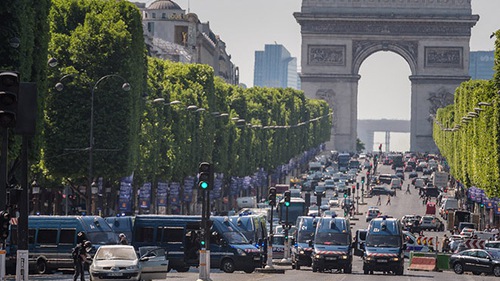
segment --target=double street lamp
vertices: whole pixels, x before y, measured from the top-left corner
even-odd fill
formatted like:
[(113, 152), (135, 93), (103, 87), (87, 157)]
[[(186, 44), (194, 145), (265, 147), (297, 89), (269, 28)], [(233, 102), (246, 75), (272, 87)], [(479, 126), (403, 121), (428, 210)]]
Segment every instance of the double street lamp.
[[(96, 211), (92, 209), (92, 201), (93, 196), (92, 187), (95, 184), (93, 180), (93, 163), (94, 141), (94, 101), (95, 91), (100, 83), (110, 78), (120, 78), (123, 82), (121, 89), (126, 92), (130, 91), (131, 87), (125, 78), (117, 74), (108, 74), (98, 79), (94, 84), (91, 89), (90, 131), (89, 136), (89, 146), (81, 150), (86, 150), (89, 152), (88, 175), (88, 185), (86, 189), (86, 210), (88, 213), (91, 209), (93, 214)], [(56, 90), (60, 92), (64, 89), (64, 84), (61, 82), (67, 77), (72, 76), (72, 74), (69, 74), (62, 77), (59, 82), (55, 86)]]

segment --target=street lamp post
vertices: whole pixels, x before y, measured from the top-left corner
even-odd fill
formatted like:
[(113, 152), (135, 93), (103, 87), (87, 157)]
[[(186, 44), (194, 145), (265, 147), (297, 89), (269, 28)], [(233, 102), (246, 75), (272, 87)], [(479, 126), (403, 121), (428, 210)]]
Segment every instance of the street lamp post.
[[(92, 200), (93, 196), (92, 192), (93, 174), (93, 162), (94, 140), (94, 95), (98, 85), (103, 81), (107, 79), (112, 77), (117, 78), (123, 80), (122, 89), (123, 90), (128, 92), (131, 88), (130, 84), (121, 76), (117, 74), (111, 74), (100, 77), (95, 83), (91, 89), (91, 101), (90, 124), (89, 147), (84, 150), (88, 150), (89, 154), (88, 180), (88, 185), (86, 189), (86, 209), (88, 213), (91, 209), (93, 214), (96, 210), (92, 210)], [(69, 74), (62, 77), (55, 87), (57, 91), (62, 91), (64, 87), (61, 81), (65, 78), (73, 74)]]

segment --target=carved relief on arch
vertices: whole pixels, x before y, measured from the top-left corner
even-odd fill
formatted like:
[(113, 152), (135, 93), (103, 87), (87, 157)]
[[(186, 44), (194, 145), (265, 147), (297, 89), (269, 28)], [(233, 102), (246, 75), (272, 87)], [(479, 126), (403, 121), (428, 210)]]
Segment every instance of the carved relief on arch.
[[(429, 93), (429, 97), (428, 99), (430, 103), (429, 112), (430, 115), (435, 115), (438, 109), (441, 108), (445, 107), (453, 103), (454, 101), (454, 94), (450, 92), (443, 88), (441, 88), (436, 92), (431, 92)], [(427, 121), (432, 122), (433, 121), (431, 117), (429, 116)]]
[(336, 128), (337, 120), (337, 107), (338, 109), (337, 98), (335, 92), (331, 89), (318, 89), (316, 93), (316, 97), (317, 99), (321, 99), (326, 101), (333, 112), (332, 119), (332, 127)]
[[(408, 63), (413, 63), (413, 65), (416, 65), (418, 60), (418, 41), (400, 41), (378, 40), (354, 40), (352, 43), (353, 64), (360, 64), (359, 60), (363, 60), (369, 55), (373, 52), (383, 50), (385, 51), (390, 50), (398, 53), (406, 59), (408, 60)], [(367, 53), (370, 49), (371, 53)]]

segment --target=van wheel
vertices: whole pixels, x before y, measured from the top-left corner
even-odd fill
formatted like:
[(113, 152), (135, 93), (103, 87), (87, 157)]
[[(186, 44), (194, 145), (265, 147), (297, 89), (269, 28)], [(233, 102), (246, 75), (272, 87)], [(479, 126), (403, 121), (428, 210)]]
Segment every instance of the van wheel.
[(312, 272), (317, 272), (317, 268), (313, 265), (312, 268)]
[(253, 273), (255, 269), (253, 268), (247, 268), (243, 270), (245, 273)]
[(300, 270), (300, 266), (297, 262), (295, 265), (295, 269), (298, 270)]
[(344, 273), (349, 274), (353, 273), (352, 272), (352, 264), (348, 265), (348, 266), (344, 268)]
[(499, 277), (500, 277), (500, 266), (496, 266), (493, 268), (493, 272), (494, 276)]
[(228, 259), (224, 259), (222, 262), (221, 267), (224, 272), (229, 273), (233, 273), (235, 270), (234, 266), (234, 262), (232, 260)]
[(182, 267), (180, 268), (176, 268), (174, 269), (178, 272), (183, 272), (181, 273), (189, 271), (189, 267)]
[(39, 274), (44, 274), (48, 273), (47, 265), (46, 260), (42, 259), (40, 259), (37, 261), (36, 268), (36, 272)]

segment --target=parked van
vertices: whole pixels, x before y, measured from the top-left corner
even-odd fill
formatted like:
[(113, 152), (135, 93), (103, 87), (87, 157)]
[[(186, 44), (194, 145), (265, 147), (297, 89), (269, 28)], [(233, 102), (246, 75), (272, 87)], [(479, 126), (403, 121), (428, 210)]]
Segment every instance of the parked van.
[[(28, 259), (30, 271), (40, 274), (49, 273), (57, 269), (70, 268), (74, 268), (73, 259), (71, 253), (73, 248), (79, 243), (82, 238), (77, 237), (78, 232), (83, 232), (85, 236), (84, 238), (92, 243), (92, 254), (99, 246), (110, 244), (118, 244), (119, 240), (117, 234), (113, 232), (104, 219), (98, 216), (28, 216), (28, 245), (29, 257)], [(6, 242), (6, 267), (9, 272), (15, 271), (18, 245), (17, 236), (17, 225), (11, 225), (11, 230), (8, 238)]]
[(120, 216), (118, 217), (108, 217), (104, 218), (114, 232), (118, 235), (122, 233), (126, 235), (128, 241), (131, 241), (133, 237), (132, 238), (132, 233), (133, 223), (134, 217), (130, 216)]
[[(314, 245), (314, 251), (312, 257), (312, 271), (314, 272), (334, 269), (343, 270), (344, 273), (352, 273), (352, 238), (349, 219), (344, 217), (333, 217), (321, 217), (318, 221), (315, 234)], [(312, 240), (309, 245), (313, 246)]]
[(296, 223), (297, 230), (294, 238), (295, 242), (291, 250), (291, 256), (292, 268), (299, 270), (302, 266), (306, 266), (310, 267), (312, 262), (311, 255), (313, 251), (313, 247), (310, 246), (310, 241), (314, 241), (314, 237), (318, 218), (313, 217), (309, 216), (298, 216)]
[[(135, 219), (133, 229), (133, 236), (132, 245), (137, 249), (144, 246), (157, 246), (166, 249), (169, 262), (169, 267), (181, 272), (187, 272), (191, 266), (195, 267), (199, 266), (199, 258), (198, 251), (200, 247), (201, 234), (199, 230), (201, 223), (201, 216), (181, 216), (159, 215), (138, 215)], [(222, 217), (212, 216), (210, 218), (212, 225), (210, 232), (210, 264), (211, 268), (218, 268), (228, 273), (241, 270), (249, 274), (262, 265), (262, 260), (259, 249), (250, 243), (238, 229), (238, 227), (230, 221), (229, 217)]]
[(400, 222), (398, 219), (381, 216), (370, 221), (364, 249), (363, 264), (363, 268), (364, 274), (370, 274), (376, 271), (391, 272), (397, 275), (403, 275), (404, 269), (404, 248), (406, 247), (404, 244), (402, 227)]
[(261, 215), (245, 215), (241, 214), (237, 216), (231, 216), (229, 217), (232, 223), (233, 223), (237, 226), (239, 231), (245, 236), (250, 243), (259, 244), (266, 240), (268, 231), (266, 225), (266, 220), (265, 216)]

